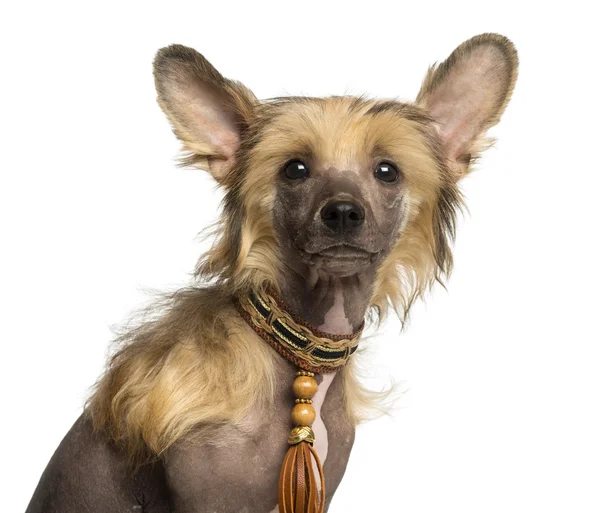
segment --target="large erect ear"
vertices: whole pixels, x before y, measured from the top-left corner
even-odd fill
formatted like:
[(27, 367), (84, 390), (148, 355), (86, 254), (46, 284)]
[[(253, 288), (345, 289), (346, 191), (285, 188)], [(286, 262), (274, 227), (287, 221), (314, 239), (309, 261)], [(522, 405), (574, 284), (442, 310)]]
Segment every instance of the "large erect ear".
[(187, 162), (209, 170), (218, 181), (223, 181), (235, 163), (236, 152), (239, 146), (241, 133), (248, 125), (256, 99), (252, 93), (240, 83), (226, 79), (200, 54), (191, 48), (179, 45), (173, 45), (162, 49), (158, 52), (154, 61), (154, 75), (159, 104), (172, 124), (176, 135), (183, 143), (185, 149), (191, 154)]
[(506, 37), (496, 34), (481, 34), (463, 43), (439, 66), (433, 66), (429, 69), (417, 98), (417, 103), (427, 109), (434, 120), (452, 170), (458, 179), (468, 172), (471, 160), (485, 146), (484, 135), (487, 130), (498, 122), (509, 101), (517, 77), (518, 59), (514, 46)]

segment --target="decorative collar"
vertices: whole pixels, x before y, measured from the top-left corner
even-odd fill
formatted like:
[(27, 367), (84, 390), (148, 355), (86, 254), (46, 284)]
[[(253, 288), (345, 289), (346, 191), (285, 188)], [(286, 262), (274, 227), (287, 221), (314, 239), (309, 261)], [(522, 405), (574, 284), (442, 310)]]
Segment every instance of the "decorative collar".
[(251, 291), (246, 297), (237, 297), (235, 303), (240, 313), (254, 331), (284, 357), (306, 371), (323, 373), (332, 372), (342, 367), (356, 350), (364, 325), (364, 321), (356, 332), (349, 335), (338, 335), (322, 332), (312, 327), (289, 309), (278, 295), (272, 289)]

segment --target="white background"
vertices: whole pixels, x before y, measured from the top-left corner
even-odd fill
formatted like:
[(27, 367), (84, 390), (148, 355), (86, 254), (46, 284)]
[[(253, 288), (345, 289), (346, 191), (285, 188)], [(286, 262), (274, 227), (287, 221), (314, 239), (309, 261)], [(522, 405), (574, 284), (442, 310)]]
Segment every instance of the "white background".
[(385, 325), (369, 365), (375, 385), (393, 377), (405, 391), (395, 415), (361, 427), (345, 478), (333, 502), (331, 512), (600, 512), (600, 337), (597, 323), (599, 302), (598, 127), (598, 31), (590, 3), (571, 1), (558, 8), (551, 2), (440, 2), (335, 2), (270, 3), (24, 2), (3, 5), (0, 17), (0, 82), (1, 364), (0, 480), (3, 513), (23, 512), (50, 456), (81, 410), (88, 389), (102, 370), (113, 326), (149, 299), (142, 289), (170, 290), (187, 283), (197, 256), (207, 247), (195, 235), (216, 217), (220, 195), (206, 174), (173, 166), (178, 145), (156, 103), (150, 64), (157, 49), (177, 41), (202, 51), (225, 76), (241, 80), (261, 98), (285, 94), (323, 95), (366, 92), (374, 96), (413, 99), (429, 63), (445, 58), (456, 45), (479, 32), (496, 31), (511, 37), (520, 53), (521, 66), (515, 94), (502, 122), (493, 132), (500, 142), (483, 157), (478, 171), (462, 183), (470, 211), (460, 222), (455, 250), (456, 268), (446, 291), (438, 287), (426, 303), (416, 306), (409, 328), (400, 334), (397, 321)]

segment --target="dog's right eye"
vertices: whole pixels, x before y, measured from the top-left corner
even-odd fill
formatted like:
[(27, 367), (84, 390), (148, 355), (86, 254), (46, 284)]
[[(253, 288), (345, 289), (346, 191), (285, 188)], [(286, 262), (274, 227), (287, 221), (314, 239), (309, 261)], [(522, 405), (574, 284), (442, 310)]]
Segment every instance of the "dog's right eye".
[(286, 164), (283, 170), (285, 176), (289, 179), (295, 180), (303, 178), (306, 178), (309, 174), (308, 168), (305, 163), (299, 160), (293, 160)]

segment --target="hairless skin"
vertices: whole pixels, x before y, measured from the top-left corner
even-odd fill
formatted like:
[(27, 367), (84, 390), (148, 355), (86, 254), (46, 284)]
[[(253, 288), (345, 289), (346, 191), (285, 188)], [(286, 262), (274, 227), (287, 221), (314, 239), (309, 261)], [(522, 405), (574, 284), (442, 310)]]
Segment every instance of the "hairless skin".
[[(376, 183), (364, 165), (342, 170), (315, 165), (310, 179), (298, 186), (283, 179), (278, 185), (274, 214), (274, 219), (280, 245), (284, 254), (284, 264), (279, 281), (284, 299), (308, 322), (322, 331), (339, 334), (353, 333), (363, 321), (372, 293), (377, 266), (389, 252), (399, 233), (403, 218), (402, 205), (402, 178), (390, 184)], [(359, 226), (339, 230), (336, 224), (329, 226), (322, 222), (323, 210), (337, 202), (356, 207), (364, 218)]]

